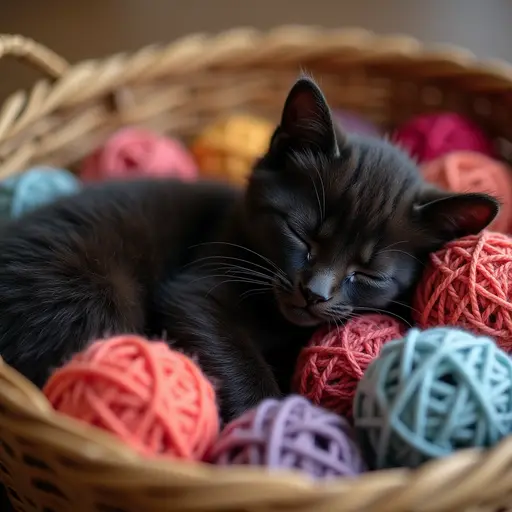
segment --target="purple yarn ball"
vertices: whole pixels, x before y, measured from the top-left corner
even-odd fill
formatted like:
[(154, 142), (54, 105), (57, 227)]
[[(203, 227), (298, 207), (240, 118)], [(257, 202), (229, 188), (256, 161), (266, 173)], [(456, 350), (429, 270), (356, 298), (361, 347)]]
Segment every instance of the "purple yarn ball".
[(355, 476), (367, 469), (354, 438), (353, 430), (344, 418), (313, 405), (304, 397), (293, 395), (281, 401), (270, 399), (265, 400), (257, 407), (228, 424), (221, 434), (210, 454), (210, 461), (219, 465), (231, 465), (236, 464), (265, 466), (271, 469), (297, 469), (305, 472), (314, 478), (325, 478), (339, 476)]
[(378, 137), (382, 137), (378, 127), (363, 117), (353, 112), (345, 110), (335, 109), (333, 112), (333, 117), (335, 122), (340, 128), (346, 132), (358, 135)]

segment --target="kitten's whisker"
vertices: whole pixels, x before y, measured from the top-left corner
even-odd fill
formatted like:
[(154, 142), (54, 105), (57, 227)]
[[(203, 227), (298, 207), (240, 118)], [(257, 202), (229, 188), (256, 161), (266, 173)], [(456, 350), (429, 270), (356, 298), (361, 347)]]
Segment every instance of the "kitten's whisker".
[[(268, 282), (252, 279), (245, 277), (238, 277), (235, 279), (233, 275), (233, 279), (230, 280), (230, 282), (234, 282), (250, 284), (264, 285), (268, 285)], [(199, 277), (191, 281), (189, 284), (192, 284), (204, 279), (215, 278), (221, 278), (230, 277), (225, 274), (211, 274)]]
[[(210, 294), (218, 287), (225, 284), (232, 283), (240, 283), (253, 284), (257, 284), (261, 285), (266, 283), (253, 282), (245, 280), (233, 279), (228, 279), (226, 280), (219, 282), (221, 283), (217, 283), (206, 293), (205, 297), (206, 297)], [(217, 277), (224, 277), (222, 276), (214, 276)]]
[[(313, 176), (309, 175), (308, 175), (310, 178), (314, 188), (315, 193), (317, 200), (320, 218), (323, 220), (323, 208), (320, 199), (317, 187)], [(316, 168), (317, 172), (319, 171)]]
[(336, 328), (337, 333), (339, 333), (339, 332), (341, 328), (341, 323), (339, 319), (335, 317), (334, 316), (334, 321)]
[(382, 254), (386, 252), (396, 252), (401, 253), (410, 257), (415, 260), (423, 266), (425, 266), (425, 263), (415, 256), (410, 253), (409, 252), (397, 249), (388, 249), (380, 251), (376, 254)]
[(257, 252), (244, 246), (237, 244), (229, 242), (215, 241), (210, 242), (206, 242), (198, 244), (191, 246), (192, 248), (204, 245), (209, 245), (218, 244), (230, 246), (241, 249), (245, 250), (259, 257), (265, 261), (273, 267), (279, 272), (286, 276), (286, 274), (279, 266), (269, 259)]
[[(235, 265), (230, 265), (233, 269), (232, 272), (236, 270), (247, 274), (261, 277), (267, 279), (271, 282), (280, 286), (281, 288), (291, 290), (292, 286), (290, 282), (282, 276), (276, 272), (271, 272), (271, 271), (267, 274), (243, 267)], [(229, 268), (228, 263), (225, 267)]]
[(382, 249), (376, 254), (380, 254), (380, 252), (384, 251), (390, 248), (403, 243), (407, 243), (410, 241), (403, 240), (401, 241), (395, 242), (388, 245)]
[(231, 261), (237, 261), (251, 265), (259, 269), (269, 273), (271, 275), (272, 270), (264, 266), (245, 259), (231, 256), (217, 255), (210, 255), (197, 259), (186, 265), (182, 268), (186, 268), (190, 266), (200, 262), (204, 262), (208, 260), (214, 260), (218, 259), (222, 261), (226, 260)]
[(277, 274), (266, 274), (232, 264), (228, 263), (223, 265), (215, 266), (218, 263), (212, 262), (208, 263), (204, 263), (198, 267), (203, 269), (204, 267), (213, 266), (212, 271), (217, 272), (225, 271), (225, 275), (238, 275), (252, 277), (267, 281), (269, 285), (274, 285), (285, 291), (289, 291), (291, 288), (290, 284), (282, 281), (281, 277)]
[(341, 320), (338, 318), (333, 314), (329, 314), (329, 317), (333, 322), (337, 332), (339, 333), (339, 332), (341, 328)]
[[(324, 184), (323, 179), (319, 170), (316, 166), (314, 168), (319, 178), (320, 183), (322, 191), (322, 198), (323, 198), (321, 211), (321, 215), (322, 223), (325, 219), (326, 209), (326, 197), (325, 188)], [(315, 185), (315, 189), (316, 191), (316, 187)]]
[(211, 266), (216, 266), (213, 268), (219, 270), (226, 269), (230, 269), (231, 272), (236, 270), (236, 271), (255, 276), (261, 277), (267, 279), (271, 282), (274, 278), (274, 275), (268, 274), (244, 267), (230, 263), (226, 263), (222, 265), (219, 265), (215, 262), (206, 262), (197, 268), (205, 268)]
[[(279, 279), (275, 280), (272, 275), (272, 277), (264, 276), (260, 276), (251, 272), (244, 271), (243, 269), (223, 269), (226, 270), (226, 275), (232, 276), (251, 277), (263, 279), (270, 287), (275, 286), (287, 292), (287, 289)], [(220, 267), (219, 271), (223, 270)]]
[(408, 309), (415, 312), (419, 315), (420, 315), (420, 311), (415, 308), (414, 308), (410, 305), (399, 301), (393, 300), (390, 301), (390, 302), (407, 308)]
[(360, 306), (362, 307), (357, 307), (354, 309), (358, 310), (370, 312), (381, 313), (387, 315), (393, 316), (406, 324), (411, 328), (413, 327), (410, 322), (409, 323), (406, 319), (399, 315), (386, 310), (377, 308), (364, 307)]
[(267, 293), (270, 289), (268, 288), (257, 288), (255, 289), (246, 291), (239, 295), (241, 300), (238, 302), (241, 302), (247, 298), (251, 296)]

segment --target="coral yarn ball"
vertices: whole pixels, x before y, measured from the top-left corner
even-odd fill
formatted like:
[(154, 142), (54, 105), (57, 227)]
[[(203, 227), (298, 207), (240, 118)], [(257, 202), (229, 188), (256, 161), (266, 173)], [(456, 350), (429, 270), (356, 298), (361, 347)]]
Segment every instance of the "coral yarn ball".
[(311, 400), (315, 404), (349, 418), (352, 418), (352, 407), (357, 385), (369, 365), (379, 354), (384, 344), (394, 339), (401, 338), (405, 331), (405, 326), (390, 316), (378, 314), (370, 314), (349, 319), (342, 328), (322, 328), (314, 334), (309, 344), (300, 352), (294, 378), (294, 387), (297, 392)]
[(492, 339), (475, 335), (455, 328), (435, 328), (424, 331), (412, 328), (404, 338), (386, 344), (378, 358), (372, 363), (359, 383), (354, 406), (355, 425), (366, 454), (376, 469), (395, 467), (416, 467), (431, 459), (447, 456), (458, 449), (493, 446), (512, 432), (512, 359), (495, 345)]
[(512, 221), (512, 170), (505, 164), (479, 153), (465, 151), (452, 153), (423, 165), (422, 172), (426, 180), (452, 192), (477, 192), (486, 193), (500, 200), (501, 206), (500, 213), (490, 226), (491, 230), (502, 232), (509, 232)]
[(209, 179), (226, 181), (238, 186), (245, 186), (248, 178), (257, 159), (264, 155), (268, 149), (275, 125), (266, 119), (249, 115), (236, 114), (216, 121), (206, 128), (197, 138), (191, 146), (191, 150), (197, 161), (202, 177)]
[(504, 350), (512, 353), (512, 238), (502, 234), (485, 231), (477, 235), (468, 236), (451, 242), (440, 250), (432, 254), (418, 285), (413, 300), (413, 318), (419, 327), (424, 328), (439, 326), (456, 326), (465, 328), (475, 333), (493, 337)]
[(420, 163), (427, 162), (455, 151), (467, 150), (481, 153), (492, 157), (496, 155), (492, 142), (474, 122), (467, 118), (455, 113), (435, 113), (417, 116), (396, 130), (393, 136), (393, 140), (404, 149)]
[(292, 395), (281, 401), (267, 399), (254, 409), (246, 413), (226, 426), (211, 451), (209, 459), (217, 465), (255, 465), (264, 466), (270, 469), (291, 469), (302, 470), (314, 478), (325, 478), (339, 476), (355, 476), (367, 469), (354, 438), (353, 430), (343, 418), (313, 405), (303, 397)]
[(117, 132), (108, 139), (105, 144), (84, 160), (80, 173), (81, 178), (88, 182), (117, 179), (144, 178), (176, 178), (185, 181), (193, 181), (197, 179), (197, 166), (192, 156), (184, 146), (177, 140), (157, 134), (148, 130), (135, 128), (127, 128)]
[(141, 337), (128, 335), (96, 341), (83, 352), (76, 355), (65, 365), (53, 373), (43, 390), (51, 404), (60, 412), (112, 433), (142, 454), (149, 456), (167, 456), (185, 459), (201, 459), (218, 434), (219, 424), (214, 389), (194, 362), (182, 354), (172, 350), (164, 342), (151, 342)]

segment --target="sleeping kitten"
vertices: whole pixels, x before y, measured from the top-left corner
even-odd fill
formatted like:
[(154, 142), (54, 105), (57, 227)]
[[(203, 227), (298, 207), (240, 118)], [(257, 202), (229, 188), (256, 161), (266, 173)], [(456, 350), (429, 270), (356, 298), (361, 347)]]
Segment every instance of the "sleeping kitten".
[(481, 231), (498, 213), (498, 201), (483, 194), (449, 194), (424, 184), (413, 162), (385, 141), (345, 135), (334, 127), (328, 105), (317, 85), (310, 78), (300, 78), (291, 89), (267, 154), (256, 165), (245, 193), (217, 184), (186, 184), (170, 181), (147, 181), (101, 184), (36, 211), (2, 229), (0, 236), (0, 355), (39, 386), (43, 384), (50, 371), (97, 337), (130, 332), (168, 339), (172, 345), (194, 356), (218, 387), (222, 418), (227, 421), (264, 399), (286, 391), (295, 356), (317, 326), (326, 322), (336, 325), (358, 312), (389, 311), (407, 299), (427, 254), (453, 238)]

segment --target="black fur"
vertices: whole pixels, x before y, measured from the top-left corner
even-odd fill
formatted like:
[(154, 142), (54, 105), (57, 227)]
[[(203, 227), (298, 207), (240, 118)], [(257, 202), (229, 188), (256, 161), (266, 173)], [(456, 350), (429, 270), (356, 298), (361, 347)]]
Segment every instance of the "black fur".
[(334, 127), (325, 98), (311, 79), (301, 78), (292, 89), (267, 154), (257, 164), (245, 193), (209, 183), (185, 184), (172, 181), (113, 183), (94, 186), (77, 195), (42, 208), (4, 227), (0, 234), (0, 355), (12, 365), (41, 387), (50, 372), (93, 339), (115, 333), (135, 332), (168, 339), (171, 344), (194, 356), (218, 387), (223, 420), (235, 417), (264, 398), (286, 393), (296, 354), (318, 324), (329, 322), (336, 324), (358, 312), (392, 310), (407, 298), (426, 254), (452, 238), (479, 231), (492, 221), (499, 209), (496, 200), (481, 194), (450, 195), (425, 185), (412, 161), (391, 145), (380, 140), (346, 136)]

